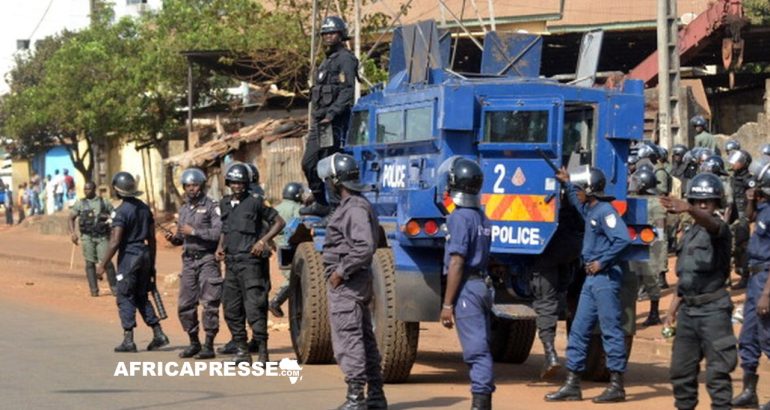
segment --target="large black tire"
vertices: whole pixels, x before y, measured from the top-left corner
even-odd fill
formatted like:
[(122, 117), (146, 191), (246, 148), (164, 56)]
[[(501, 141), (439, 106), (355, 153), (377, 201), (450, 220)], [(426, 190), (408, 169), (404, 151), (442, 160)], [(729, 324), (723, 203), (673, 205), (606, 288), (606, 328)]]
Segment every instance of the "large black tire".
[(536, 335), (537, 330), (535, 320), (518, 320), (500, 319), (493, 315), (492, 320), (491, 350), (494, 362), (521, 364), (527, 360)]
[[(610, 379), (610, 373), (606, 366), (606, 356), (603, 349), (601, 334), (593, 334), (589, 345), (588, 354), (586, 361), (586, 369), (584, 375), (585, 379), (597, 382), (608, 382)], [(633, 335), (626, 335), (624, 339), (626, 351), (626, 363), (630, 355), (633, 343)]]
[(419, 322), (404, 322), (396, 319), (396, 308), (395, 285), (396, 277), (393, 253), (389, 248), (380, 248), (375, 253), (372, 264), (373, 282), (373, 298), (370, 306), (372, 314), (375, 335), (380, 353), (382, 357), (382, 366), (383, 378), (386, 383), (398, 383), (406, 381), (416, 358), (419, 336)]
[(289, 303), (290, 331), (293, 347), (300, 364), (325, 364), (334, 362), (331, 338), (331, 330), (328, 315), (326, 285), (321, 254), (315, 250), (312, 241), (298, 244), (292, 264)]

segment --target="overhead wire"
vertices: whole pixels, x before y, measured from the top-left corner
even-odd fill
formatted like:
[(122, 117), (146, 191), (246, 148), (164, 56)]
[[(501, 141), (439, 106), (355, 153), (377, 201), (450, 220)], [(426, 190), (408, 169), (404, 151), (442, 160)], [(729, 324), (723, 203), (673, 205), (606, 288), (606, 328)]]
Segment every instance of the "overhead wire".
[(51, 7), (54, 0), (49, 0), (49, 2), (44, 11), (31, 33), (27, 38), (31, 40), (34, 36), (37, 31), (47, 15)]

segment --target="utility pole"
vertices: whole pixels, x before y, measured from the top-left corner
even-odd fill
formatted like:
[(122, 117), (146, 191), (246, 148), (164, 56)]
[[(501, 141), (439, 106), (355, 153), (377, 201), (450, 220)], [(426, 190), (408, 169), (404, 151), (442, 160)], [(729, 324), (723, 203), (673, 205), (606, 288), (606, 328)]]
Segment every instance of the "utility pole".
[[(360, 63), (361, 59), (361, 0), (355, 0), (354, 5), (355, 30), (354, 43), (354, 53), (356, 58)], [(361, 93), (361, 86), (357, 78), (354, 81), (355, 87), (354, 98), (354, 102), (358, 101), (360, 97)], [(358, 71), (361, 72), (361, 64), (359, 63)]]
[(674, 142), (681, 142), (680, 127), (680, 66), (678, 39), (678, 24), (676, 0), (658, 0), (657, 23), (658, 67), (658, 106), (659, 144), (669, 150)]

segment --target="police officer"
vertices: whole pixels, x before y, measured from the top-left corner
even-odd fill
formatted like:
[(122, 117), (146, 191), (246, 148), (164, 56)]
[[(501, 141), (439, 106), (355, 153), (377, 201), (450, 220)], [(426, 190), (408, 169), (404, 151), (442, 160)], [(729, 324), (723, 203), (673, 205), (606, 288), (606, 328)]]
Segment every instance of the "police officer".
[[(215, 253), (221, 231), (219, 204), (205, 195), (206, 174), (198, 168), (188, 168), (182, 173), (181, 182), (187, 200), (180, 210), (176, 233), (166, 232), (165, 238), (173, 245), (178, 246), (183, 245), (182, 262), (183, 266), (180, 279), (178, 314), (182, 327), (189, 336), (190, 345), (179, 354), (180, 358), (210, 359), (215, 357), (213, 346), (214, 340), (219, 330), (219, 308), (222, 292), (223, 279), (219, 269), (219, 264), (215, 259)], [(197, 308), (199, 303), (203, 307), (202, 322), (206, 334), (205, 343), (201, 346), (198, 333), (199, 327)]]
[[(251, 363), (251, 358), (247, 344), (246, 321), (252, 329), (254, 337), (257, 342), (258, 361), (264, 363), (269, 360), (267, 342), (268, 338), (267, 322), (268, 295), (270, 288), (270, 279), (262, 265), (269, 252), (269, 242), (284, 226), (284, 221), (273, 209), (265, 205), (263, 196), (249, 191), (248, 186), (252, 179), (247, 164), (235, 163), (228, 168), (225, 175), (225, 182), (233, 193), (222, 198), (219, 206), (221, 214), (222, 226), (219, 242), (216, 252), (217, 260), (225, 260), (226, 269), (223, 293), (224, 316), (236, 347), (236, 352), (233, 361)], [(269, 228), (265, 232), (263, 222)]]
[(730, 373), (735, 367), (737, 360), (736, 342), (731, 321), (732, 305), (729, 294), (725, 288), (725, 282), (730, 272), (730, 250), (731, 236), (729, 227), (716, 212), (721, 205), (723, 194), (722, 182), (715, 174), (701, 173), (692, 179), (687, 189), (687, 201), (664, 197), (659, 200), (668, 212), (689, 214), (695, 222), (683, 233), (677, 259), (676, 272), (679, 278), (674, 297), (669, 308), (665, 325), (671, 327), (676, 317), (676, 336), (674, 340), (670, 370), (670, 375), (675, 398), (675, 407), (679, 409), (693, 409), (697, 406), (699, 364), (702, 358), (706, 358), (706, 385), (714, 409), (730, 408), (732, 389)]
[[(643, 327), (655, 326), (662, 323), (659, 314), (660, 287), (657, 278), (667, 270), (667, 240), (665, 235), (658, 235), (650, 246), (649, 255), (649, 261), (629, 261), (629, 269), (641, 278), (642, 286), (650, 301), (650, 311), (646, 320), (642, 323)], [(629, 191), (647, 200), (647, 223), (653, 226), (660, 232), (664, 231), (666, 213), (656, 198), (659, 192), (656, 188), (657, 180), (653, 174), (645, 170), (640, 170), (632, 176), (632, 183), (629, 187)]]
[[(299, 217), (299, 210), (302, 206), (302, 197), (304, 190), (302, 184), (295, 182), (291, 182), (286, 185), (282, 192), (282, 196), (283, 200), (275, 208), (279, 215), (287, 222)], [(276, 294), (270, 302), (269, 307), (270, 312), (275, 316), (280, 318), (284, 316), (281, 306), (288, 298), (290, 287), (289, 289), (291, 269), (281, 269), (281, 273), (284, 278), (284, 280)], [(287, 238), (283, 235), (279, 235), (276, 239), (276, 245), (279, 247), (287, 244)]]
[[(113, 210), (111, 203), (96, 195), (96, 185), (90, 181), (84, 184), (84, 197), (80, 199), (72, 206), (68, 223), (72, 241), (76, 246), (80, 241), (85, 261), (85, 268), (91, 295), (95, 297), (99, 295), (96, 271), (96, 264), (105, 253), (107, 248), (110, 232), (109, 218)], [(110, 260), (106, 267), (108, 281), (112, 295), (117, 295), (115, 272), (114, 266)], [(80, 234), (79, 238), (76, 232), (75, 225), (77, 218)]]
[(133, 337), (133, 330), (136, 326), (135, 314), (137, 309), (145, 323), (153, 329), (153, 337), (146, 350), (155, 350), (168, 344), (169, 340), (161, 329), (160, 320), (148, 298), (148, 294), (155, 285), (156, 277), (155, 269), (156, 253), (155, 224), (153, 216), (148, 206), (137, 198), (143, 193), (137, 189), (135, 179), (131, 174), (122, 171), (113, 175), (112, 184), (114, 192), (122, 202), (113, 213), (110, 239), (106, 253), (96, 267), (98, 276), (102, 274), (114, 255), (118, 252), (117, 301), (121, 323), (124, 330), (124, 341), (113, 350), (117, 352), (137, 352)]
[(761, 147), (761, 154), (766, 157), (770, 158), (770, 144), (766, 144)]
[(447, 218), (447, 238), (444, 250), (444, 273), (446, 277), (446, 285), (440, 319), (443, 326), (451, 330), (453, 315), (457, 326), (457, 331), (463, 350), (463, 359), (469, 368), (471, 383), (472, 409), (491, 409), (491, 395), (495, 390), (492, 355), (489, 346), (490, 342), (491, 311), (494, 300), (494, 291), (487, 283), (487, 274), (486, 270), (490, 252), (491, 238), (491, 230), (489, 221), (481, 209), (480, 194), (483, 183), (483, 173), (478, 163), (460, 157), (448, 159), (453, 162), (449, 167), (447, 189), (449, 196), (457, 207)]
[(324, 19), (320, 32), (326, 49), (326, 58), (319, 67), (311, 91), (311, 123), (302, 163), (302, 167), (310, 188), (315, 198), (315, 203), (303, 210), (303, 214), (327, 215), (330, 209), (323, 182), (318, 176), (316, 170), (318, 161), (340, 150), (342, 140), (346, 134), (352, 106), (354, 102), (354, 90), (358, 69), (358, 60), (345, 46), (343, 42), (349, 38), (345, 22), (337, 16), (330, 16)]
[[(380, 239), (378, 221), (370, 202), (360, 194), (370, 187), (359, 182), (359, 166), (350, 155), (335, 153), (318, 163), (318, 176), (334, 189), (341, 199), (339, 206), (330, 217), (326, 229), (326, 237), (323, 249), (323, 257), (327, 287), (328, 308), (332, 333), (332, 344), (336, 361), (345, 375), (345, 380), (348, 385), (346, 400), (339, 409), (349, 410), (381, 408), (387, 408), (387, 403), (383, 390), (383, 381), (381, 371), (381, 358), (373, 331), (369, 307), (372, 297), (372, 272), (370, 267)], [(368, 384), (368, 392), (364, 396), (364, 384)]]
[(729, 210), (730, 214), (727, 220), (731, 227), (733, 238), (733, 259), (735, 271), (740, 276), (740, 280), (731, 288), (735, 289), (745, 289), (749, 281), (750, 276), (747, 250), (750, 234), (750, 228), (747, 216), (747, 207), (748, 203), (746, 195), (751, 177), (748, 169), (752, 160), (749, 153), (740, 149), (733, 152), (728, 158), (732, 173), (729, 183), (733, 196), (733, 205)]
[[(749, 241), (748, 247), (750, 280), (748, 286), (743, 313), (743, 322), (739, 338), (739, 352), (743, 374), (743, 391), (731, 401), (734, 408), (757, 408), (759, 404), (756, 389), (758, 381), (757, 368), (763, 351), (770, 359), (770, 280), (768, 280), (768, 271), (770, 267), (770, 181), (770, 161), (766, 160), (755, 165), (757, 187), (746, 190), (748, 220), (756, 223), (756, 228)], [(761, 408), (765, 410), (770, 410), (770, 401)]]
[(619, 258), (630, 243), (630, 238), (625, 224), (609, 202), (615, 198), (604, 194), (606, 178), (600, 169), (586, 167), (572, 177), (564, 167), (555, 176), (567, 189), (569, 200), (581, 213), (585, 222), (585, 230), (582, 253), (582, 257), (586, 274), (574, 320), (570, 331), (567, 352), (567, 366), (569, 373), (566, 382), (558, 391), (546, 395), (546, 401), (558, 401), (581, 400), (580, 373), (584, 371), (588, 348), (597, 319), (602, 330), (603, 345), (610, 374), (610, 384), (601, 395), (592, 400), (597, 403), (625, 401), (623, 374), (626, 369), (627, 357), (621, 320), (620, 290), (623, 274)]
[(741, 149), (741, 145), (740, 144), (737, 140), (733, 139), (730, 139), (725, 142), (724, 148), (726, 153), (726, 156), (729, 158), (732, 154), (732, 153)]
[(694, 128), (696, 133), (695, 140), (695, 147), (700, 147), (707, 148), (719, 155), (719, 149), (715, 137), (706, 130), (707, 122), (705, 118), (701, 115), (697, 115), (692, 117), (690, 121)]

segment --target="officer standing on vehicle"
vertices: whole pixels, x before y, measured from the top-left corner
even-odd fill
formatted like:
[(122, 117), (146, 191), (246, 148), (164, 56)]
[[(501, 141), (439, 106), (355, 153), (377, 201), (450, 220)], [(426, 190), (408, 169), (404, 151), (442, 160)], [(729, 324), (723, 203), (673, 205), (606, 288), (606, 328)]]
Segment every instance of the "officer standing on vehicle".
[[(99, 295), (96, 270), (96, 264), (105, 253), (109, 242), (110, 228), (109, 221), (113, 208), (110, 202), (96, 195), (96, 185), (90, 181), (84, 184), (84, 197), (80, 199), (72, 206), (68, 223), (72, 242), (76, 245), (81, 244), (85, 263), (85, 268), (91, 296), (95, 297)], [(117, 295), (115, 267), (110, 260), (106, 267), (108, 282), (113, 295)], [(79, 238), (75, 229), (75, 222), (77, 218), (80, 234)]]
[(695, 147), (707, 148), (719, 155), (720, 152), (715, 137), (706, 130), (707, 122), (705, 118), (701, 115), (697, 115), (691, 118), (690, 122), (693, 126), (696, 132), (695, 141)]
[[(373, 331), (370, 307), (373, 288), (371, 264), (380, 239), (378, 220), (369, 201), (360, 194), (371, 187), (359, 182), (360, 172), (357, 164), (351, 155), (336, 153), (318, 163), (318, 176), (332, 187), (341, 198), (339, 206), (331, 216), (327, 225), (323, 254), (325, 276), (327, 280), (327, 293), (329, 314), (332, 333), (332, 344), (336, 360), (344, 374), (348, 388), (345, 402), (338, 408), (344, 410), (383, 409), (387, 407), (381, 371), (381, 358)], [(365, 397), (363, 388), (367, 383), (369, 388)]]
[[(251, 363), (251, 357), (247, 344), (246, 321), (252, 329), (254, 338), (257, 342), (258, 361), (262, 363), (269, 361), (267, 342), (268, 338), (267, 325), (268, 296), (270, 289), (270, 279), (262, 265), (270, 251), (268, 242), (284, 228), (284, 222), (274, 209), (265, 205), (264, 198), (260, 195), (249, 191), (248, 186), (252, 180), (249, 168), (244, 163), (235, 163), (228, 168), (225, 175), (225, 182), (233, 193), (222, 198), (219, 206), (221, 214), (222, 227), (216, 254), (218, 260), (225, 260), (226, 270), (223, 293), (224, 316), (236, 347), (236, 352), (233, 361)], [(263, 230), (263, 223), (270, 229)]]
[(136, 326), (135, 314), (138, 309), (146, 325), (153, 328), (153, 338), (146, 350), (155, 350), (168, 344), (169, 340), (161, 329), (160, 320), (148, 298), (148, 294), (155, 285), (156, 279), (155, 265), (156, 255), (155, 223), (151, 211), (147, 205), (136, 197), (143, 194), (137, 189), (135, 179), (131, 174), (121, 171), (114, 175), (112, 181), (113, 190), (122, 202), (113, 213), (110, 239), (106, 253), (96, 267), (97, 275), (101, 276), (114, 255), (118, 252), (117, 301), (121, 323), (124, 330), (124, 341), (115, 348), (115, 352), (137, 352), (133, 337), (133, 330)]
[[(180, 210), (176, 233), (166, 232), (165, 238), (175, 246), (183, 245), (182, 261), (183, 267), (180, 278), (178, 314), (182, 327), (189, 336), (190, 344), (184, 351), (179, 354), (180, 358), (210, 359), (215, 357), (213, 346), (214, 340), (219, 330), (219, 308), (222, 292), (223, 279), (219, 269), (219, 264), (215, 259), (215, 253), (221, 231), (220, 211), (217, 203), (205, 195), (206, 174), (198, 168), (188, 168), (182, 173), (181, 182), (187, 200)], [(199, 323), (197, 309), (199, 303), (203, 307), (202, 322), (206, 334), (205, 343), (201, 346), (199, 335)]]
[(457, 207), (447, 218), (447, 237), (444, 252), (444, 273), (446, 277), (446, 285), (440, 319), (443, 326), (449, 329), (453, 326), (453, 316), (457, 326), (457, 332), (462, 346), (464, 363), (468, 364), (471, 382), (472, 403), (470, 408), (479, 410), (491, 409), (491, 396), (495, 390), (492, 354), (490, 348), (491, 311), (494, 300), (494, 290), (487, 283), (488, 277), (487, 268), (491, 243), (491, 230), (489, 221), (481, 208), (480, 193), (483, 183), (483, 173), (478, 163), (462, 158), (450, 159), (453, 163), (449, 165), (447, 189), (449, 196)]
[(729, 409), (732, 396), (731, 371), (735, 368), (737, 360), (737, 348), (731, 318), (733, 306), (724, 284), (730, 272), (730, 250), (731, 236), (729, 227), (716, 212), (723, 198), (723, 188), (721, 180), (712, 173), (702, 173), (694, 176), (687, 189), (687, 201), (664, 197), (659, 200), (668, 212), (689, 214), (694, 221), (682, 236), (675, 269), (679, 279), (665, 322), (666, 327), (671, 327), (676, 319), (676, 329), (670, 368), (670, 376), (673, 387), (676, 409), (695, 409), (698, 403), (698, 376), (701, 359), (706, 357), (706, 385), (714, 409)]
[[(299, 217), (299, 210), (302, 206), (302, 196), (305, 188), (300, 183), (292, 182), (286, 185), (283, 190), (282, 195), (283, 200), (274, 208), (284, 221), (288, 222)], [(273, 299), (270, 301), (269, 308), (270, 312), (275, 316), (279, 318), (283, 317), (284, 313), (280, 306), (288, 299), (291, 269), (281, 269), (281, 273), (284, 278), (284, 280)], [(275, 241), (278, 248), (287, 244), (287, 238), (282, 234), (277, 236)]]
[(666, 213), (658, 201), (657, 179), (652, 173), (646, 170), (641, 170), (632, 175), (632, 182), (629, 187), (629, 191), (646, 200), (647, 206), (647, 223), (655, 227), (659, 233), (649, 248), (649, 261), (629, 261), (629, 269), (641, 278), (642, 288), (649, 298), (650, 302), (650, 311), (647, 318), (640, 326), (647, 327), (662, 324), (659, 313), (659, 303), (661, 291), (658, 281), (660, 274), (665, 272), (668, 258), (666, 236), (661, 234), (664, 230)]
[(626, 370), (627, 356), (621, 319), (622, 313), (620, 294), (623, 273), (619, 259), (630, 243), (627, 227), (610, 203), (614, 198), (605, 194), (606, 178), (601, 170), (585, 166), (581, 172), (571, 176), (564, 167), (555, 176), (566, 187), (570, 201), (581, 213), (585, 222), (585, 230), (582, 255), (586, 276), (569, 336), (567, 351), (567, 368), (569, 372), (566, 382), (558, 391), (546, 395), (546, 401), (560, 401), (583, 400), (580, 384), (580, 375), (585, 369), (589, 343), (597, 320), (602, 330), (602, 339), (610, 376), (610, 384), (601, 395), (592, 400), (597, 403), (625, 401), (623, 374)]
[[(732, 407), (737, 408), (758, 408), (759, 401), (756, 389), (758, 382), (757, 369), (762, 352), (770, 359), (770, 282), (768, 278), (770, 267), (770, 160), (764, 160), (754, 166), (757, 186), (747, 190), (747, 219), (756, 223), (748, 245), (750, 279), (748, 285), (743, 313), (743, 322), (739, 338), (739, 354), (743, 371), (743, 391), (732, 400)], [(770, 410), (770, 401), (762, 406), (760, 410)]]
[(349, 39), (346, 24), (340, 17), (330, 16), (324, 19), (320, 32), (326, 49), (326, 58), (318, 68), (311, 91), (311, 122), (302, 163), (302, 167), (310, 188), (315, 198), (315, 203), (303, 210), (302, 214), (312, 214), (324, 216), (330, 211), (323, 182), (317, 175), (317, 165), (320, 160), (340, 150), (341, 144), (346, 134), (354, 101), (354, 91), (358, 68), (358, 59), (344, 46), (344, 41)]
[(746, 193), (749, 188), (749, 183), (751, 176), (748, 169), (751, 163), (752, 159), (749, 153), (739, 149), (732, 152), (728, 158), (728, 162), (733, 172), (729, 181), (734, 199), (731, 211), (732, 217), (727, 220), (731, 227), (733, 238), (733, 259), (735, 271), (740, 276), (740, 280), (732, 288), (736, 290), (745, 289), (749, 281), (750, 276), (747, 250), (750, 234), (750, 230), (749, 221), (747, 215), (747, 207), (748, 203)]

